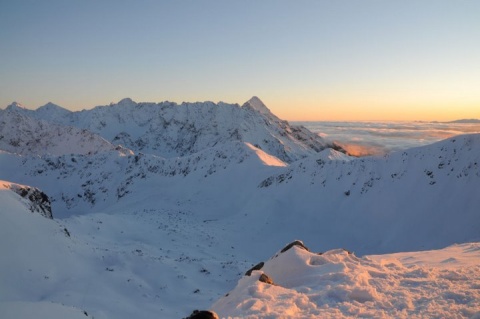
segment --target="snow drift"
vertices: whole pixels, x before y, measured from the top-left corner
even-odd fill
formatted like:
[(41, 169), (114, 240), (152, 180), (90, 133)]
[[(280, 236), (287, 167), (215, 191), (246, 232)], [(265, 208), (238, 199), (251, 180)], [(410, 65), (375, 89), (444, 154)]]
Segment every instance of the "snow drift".
[[(254, 270), (250, 276), (244, 276), (233, 290), (213, 304), (212, 309), (222, 318), (355, 318), (359, 317), (376, 318), (449, 318), (460, 317), (467, 318), (480, 316), (480, 281), (477, 274), (480, 269), (480, 243), (472, 243), (448, 247), (442, 250), (422, 253), (407, 253), (359, 258), (344, 249), (338, 249), (320, 253), (314, 253), (296, 245), (284, 252), (278, 253), (268, 260), (260, 270)], [(259, 280), (265, 274), (274, 282), (270, 283)], [(421, 261), (412, 262), (413, 256), (427, 256)]]

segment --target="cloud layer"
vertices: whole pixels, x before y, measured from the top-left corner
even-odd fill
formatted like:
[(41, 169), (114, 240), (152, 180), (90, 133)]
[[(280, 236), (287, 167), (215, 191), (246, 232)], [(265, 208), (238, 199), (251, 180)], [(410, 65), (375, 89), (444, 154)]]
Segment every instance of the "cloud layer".
[(350, 154), (358, 156), (377, 155), (382, 155), (392, 152), (433, 143), (456, 135), (472, 133), (480, 133), (480, 123), (452, 123), (430, 122), (294, 122), (303, 126), (329, 140), (334, 141), (343, 146)]

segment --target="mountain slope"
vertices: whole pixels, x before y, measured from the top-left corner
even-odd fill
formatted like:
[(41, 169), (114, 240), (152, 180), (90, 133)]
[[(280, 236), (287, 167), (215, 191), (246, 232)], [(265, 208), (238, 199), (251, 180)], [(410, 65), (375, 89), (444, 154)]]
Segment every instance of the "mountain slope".
[[(59, 216), (68, 216), (74, 214), (83, 214), (83, 211), (100, 211), (118, 202), (127, 200), (128, 194), (146, 194), (165, 185), (172, 199), (182, 197), (182, 190), (176, 195), (172, 190), (173, 185), (178, 184), (180, 189), (195, 189), (210, 182), (214, 175), (228, 182), (236, 182), (240, 188), (248, 187), (254, 190), (259, 178), (264, 178), (275, 171), (286, 166), (285, 163), (248, 143), (234, 142), (207, 149), (189, 156), (167, 159), (147, 154), (134, 154), (120, 150), (84, 155), (45, 156), (41, 157), (33, 156), (20, 157), (14, 154), (0, 153), (0, 162), (3, 168), (0, 172), (1, 179), (20, 181), (26, 184), (35, 185), (45, 190), (53, 200), (52, 206)], [(251, 174), (249, 179), (254, 181), (246, 185), (246, 176)], [(214, 195), (215, 187), (212, 192), (209, 197)]]
[[(201, 217), (173, 203), (162, 203), (151, 201), (145, 205), (132, 205), (123, 203), (124, 209), (111, 214), (99, 213), (58, 220), (52, 220), (30, 212), (22, 197), (3, 185), (8, 183), (3, 181), (0, 185), (0, 247), (2, 254), (0, 266), (0, 312), (3, 318), (30, 318), (43, 315), (49, 318), (78, 318), (80, 313), (83, 318), (134, 318), (145, 319), (154, 317), (177, 318), (184, 311), (178, 300), (192, 307), (205, 305), (234, 282), (238, 273), (247, 266), (244, 256), (233, 250), (229, 244), (221, 241), (215, 234), (215, 227), (203, 222)], [(208, 250), (213, 246), (219, 250), (215, 253)]]
[(18, 201), (23, 203), (31, 212), (38, 213), (46, 218), (53, 219), (51, 208), (51, 204), (50, 200), (47, 195), (40, 190), (29, 186), (21, 185), (0, 180), (0, 189), (5, 190), (10, 190), (24, 198)]
[[(328, 161), (312, 158), (292, 164), (282, 172), (266, 179), (259, 184), (260, 189), (265, 188), (270, 197), (264, 208), (272, 218), (278, 218), (291, 229), (296, 225), (293, 234), (308, 236), (309, 241), (324, 239), (318, 250), (325, 250), (340, 246), (348, 247), (359, 253), (402, 251), (443, 247), (454, 243), (480, 239), (480, 215), (477, 191), (480, 187), (480, 134), (455, 137), (435, 144), (389, 155), (381, 158), (372, 157), (343, 161)], [(269, 227), (262, 232), (270, 233)], [(293, 193), (301, 188), (301, 193)], [(297, 220), (301, 215), (305, 220)]]
[(18, 102), (14, 102), (6, 107), (5, 111), (13, 112), (21, 114), (28, 117), (34, 118), (38, 120), (44, 120), (50, 122), (57, 122), (61, 124), (62, 120), (57, 120), (68, 116), (72, 112), (64, 108), (49, 101), (46, 105), (41, 106), (35, 110), (31, 110), (26, 108)]
[[(27, 116), (10, 108), (6, 110), (0, 110), (0, 150), (2, 150), (23, 155), (45, 155), (86, 154), (112, 150), (116, 148), (110, 143), (101, 137), (86, 130), (55, 124)], [(42, 109), (37, 110), (41, 113)]]
[(259, 155), (260, 151), (247, 144), (239, 143), (218, 146), (186, 157), (166, 159), (150, 155), (127, 155), (116, 152), (103, 153), (93, 156), (32, 157), (18, 158), (14, 155), (0, 154), (0, 162), (4, 170), (0, 171), (0, 178), (36, 186), (45, 190), (53, 200), (52, 204), (60, 216), (119, 209), (135, 197), (137, 207), (155, 198), (193, 210), (206, 219), (215, 219), (220, 227), (228, 228), (226, 224), (251, 229), (252, 234), (246, 240), (241, 233), (227, 232), (224, 236), (234, 244), (260, 243), (259, 256), (280, 241), (284, 242), (301, 235), (308, 240), (319, 244), (318, 250), (326, 250), (341, 246), (347, 247), (360, 254), (439, 248), (455, 243), (480, 239), (479, 197), (475, 195), (480, 186), (480, 135), (466, 135), (447, 140), (433, 145), (410, 150), (381, 158), (347, 158), (332, 151), (318, 154), (287, 166), (276, 160), (276, 166), (266, 165), (265, 157)]

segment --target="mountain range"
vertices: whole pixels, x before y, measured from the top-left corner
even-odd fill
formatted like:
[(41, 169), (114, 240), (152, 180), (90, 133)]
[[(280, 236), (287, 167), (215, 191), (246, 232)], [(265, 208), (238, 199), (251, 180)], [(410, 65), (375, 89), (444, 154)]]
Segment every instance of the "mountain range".
[(127, 98), (117, 103), (78, 112), (71, 112), (52, 103), (47, 104), (35, 110), (29, 110), (22, 107), (17, 103), (13, 103), (6, 108), (3, 116), (7, 117), (12, 114), (21, 114), (29, 118), (75, 128), (96, 134), (116, 145), (121, 145), (134, 151), (156, 155), (168, 158), (190, 155), (211, 147), (239, 141), (247, 142), (284, 161), (289, 162), (311, 155), (328, 147), (341, 148), (333, 143), (328, 143), (320, 137), (301, 126), (293, 126), (275, 116), (256, 96), (241, 106), (237, 104), (215, 103), (211, 102), (178, 104), (169, 102), (155, 103), (137, 103)]
[[(33, 111), (14, 103), (0, 111), (0, 180), (4, 180), (0, 198), (3, 221), (0, 236), (5, 257), (0, 265), (0, 285), (6, 288), (0, 296), (0, 308), (17, 315), (21, 309), (45, 309), (54, 313), (70, 312), (64, 305), (73, 306), (72, 317), (85, 312), (99, 318), (150, 318), (154, 315), (173, 318), (187, 315), (194, 308), (206, 308), (234, 287), (245, 271), (283, 244), (300, 237), (316, 251), (329, 251), (343, 247), (359, 256), (441, 248), (457, 243), (480, 241), (480, 134), (458, 136), (430, 145), (377, 157), (354, 158), (346, 154), (341, 148), (300, 126), (294, 126), (276, 117), (258, 98), (254, 97), (242, 105), (209, 102), (197, 103), (138, 103), (126, 98), (117, 103), (74, 113), (50, 103)], [(36, 197), (20, 196), (28, 187), (48, 196), (53, 221), (31, 212)], [(214, 306), (226, 315), (241, 315), (239, 308), (230, 308), (221, 302)], [(236, 293), (235, 301), (241, 304), (241, 294)], [(415, 314), (415, 306), (406, 313)]]

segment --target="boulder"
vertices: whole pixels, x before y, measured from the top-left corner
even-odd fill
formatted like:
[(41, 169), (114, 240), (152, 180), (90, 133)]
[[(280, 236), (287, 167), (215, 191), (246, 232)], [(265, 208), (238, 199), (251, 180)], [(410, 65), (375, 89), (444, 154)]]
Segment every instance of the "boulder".
[(268, 283), (266, 284), (276, 285), (273, 280), (269, 276), (264, 273), (262, 273), (258, 280), (261, 282)]
[(219, 319), (218, 315), (215, 312), (203, 310), (194, 310), (190, 316), (183, 319)]

